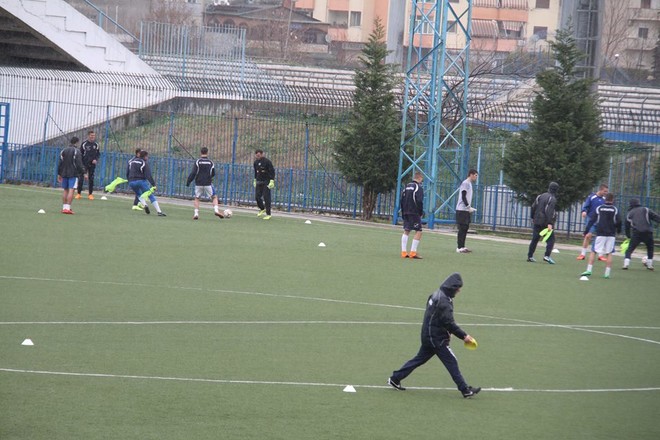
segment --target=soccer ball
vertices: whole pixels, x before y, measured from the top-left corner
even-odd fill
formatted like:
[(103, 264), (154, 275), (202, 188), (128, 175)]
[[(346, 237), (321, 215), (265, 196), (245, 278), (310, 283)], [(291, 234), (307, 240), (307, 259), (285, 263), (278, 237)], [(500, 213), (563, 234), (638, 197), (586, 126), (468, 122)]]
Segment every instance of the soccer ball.
[(642, 264), (646, 265), (648, 260), (647, 261), (647, 257), (645, 255), (641, 260)]
[(225, 209), (223, 213), (224, 217), (227, 218), (231, 218), (233, 214), (233, 212), (229, 209)]

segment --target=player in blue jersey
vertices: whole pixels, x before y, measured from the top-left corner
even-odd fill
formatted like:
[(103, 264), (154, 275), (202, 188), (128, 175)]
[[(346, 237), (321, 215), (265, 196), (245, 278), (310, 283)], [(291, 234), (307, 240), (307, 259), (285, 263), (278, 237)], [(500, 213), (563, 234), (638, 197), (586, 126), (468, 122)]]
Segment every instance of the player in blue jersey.
[[(589, 195), (583, 204), (581, 215), (586, 225), (594, 214), (597, 208), (605, 203), (605, 198), (608, 193), (608, 185), (604, 184), (601, 184), (598, 191)], [(594, 224), (584, 237), (582, 247), (581, 253), (577, 258), (577, 260), (584, 260), (588, 251), (588, 248), (592, 238), (596, 231), (596, 227)]]

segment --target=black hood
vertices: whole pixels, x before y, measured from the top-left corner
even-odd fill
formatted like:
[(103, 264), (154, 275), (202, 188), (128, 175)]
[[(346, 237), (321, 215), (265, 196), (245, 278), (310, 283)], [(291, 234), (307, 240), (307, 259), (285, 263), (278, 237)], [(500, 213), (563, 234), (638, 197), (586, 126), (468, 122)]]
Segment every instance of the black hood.
[(463, 285), (462, 276), (458, 273), (453, 273), (445, 279), (441, 284), (440, 288), (448, 297), (453, 298), (457, 292)]
[(559, 184), (555, 182), (551, 182), (549, 185), (548, 190), (548, 192), (552, 194), (556, 194), (559, 188)]
[(633, 198), (629, 200), (629, 209), (631, 209), (635, 207), (641, 206), (639, 199)]

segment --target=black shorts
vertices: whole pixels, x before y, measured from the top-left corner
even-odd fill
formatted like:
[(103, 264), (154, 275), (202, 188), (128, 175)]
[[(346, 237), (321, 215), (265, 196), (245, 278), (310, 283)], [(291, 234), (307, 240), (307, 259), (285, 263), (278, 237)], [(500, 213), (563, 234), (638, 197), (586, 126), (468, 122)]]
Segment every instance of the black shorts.
[(421, 216), (417, 214), (403, 214), (403, 227), (405, 231), (412, 231), (410, 230), (418, 231), (422, 231), (422, 223)]

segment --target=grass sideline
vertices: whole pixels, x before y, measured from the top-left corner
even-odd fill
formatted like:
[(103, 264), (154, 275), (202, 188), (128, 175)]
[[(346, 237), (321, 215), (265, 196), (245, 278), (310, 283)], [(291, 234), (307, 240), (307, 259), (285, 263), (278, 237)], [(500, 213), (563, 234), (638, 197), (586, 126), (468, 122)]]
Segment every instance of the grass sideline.
[[(166, 219), (131, 211), (129, 198), (73, 201), (74, 216), (60, 215), (60, 191), (26, 186), (0, 185), (2, 236), (0, 290), (0, 439), (201, 439), (404, 438), (609, 439), (654, 439), (660, 437), (660, 427), (655, 420), (660, 403), (660, 338), (658, 274), (643, 269), (637, 259), (629, 272), (620, 270), (621, 258), (616, 256), (612, 279), (601, 279), (602, 265), (597, 265), (591, 282), (577, 281), (586, 264), (576, 261), (574, 253), (561, 251), (555, 265), (525, 263), (526, 243), (468, 238), (473, 254), (455, 254), (455, 236), (427, 232), (419, 249), (424, 261), (399, 259), (400, 228), (381, 226), (373, 227), (312, 217), (308, 226), (301, 217), (275, 216), (269, 221), (256, 219), (255, 212), (235, 209), (233, 219), (218, 220), (206, 205), (199, 221), (192, 222), (192, 205), (162, 203)], [(439, 361), (433, 359), (403, 382), (410, 389), (404, 393), (387, 388), (385, 378), (418, 350), (419, 326), (426, 297), (452, 271), (461, 271), (466, 285), (455, 301), (457, 322), (480, 342), (478, 351), (467, 351), (458, 342), (452, 345), (468, 383), (486, 388), (475, 399), (463, 400)], [(354, 385), (358, 393), (342, 393), (344, 385)], [(34, 347), (20, 346), (25, 337), (34, 340)]]

